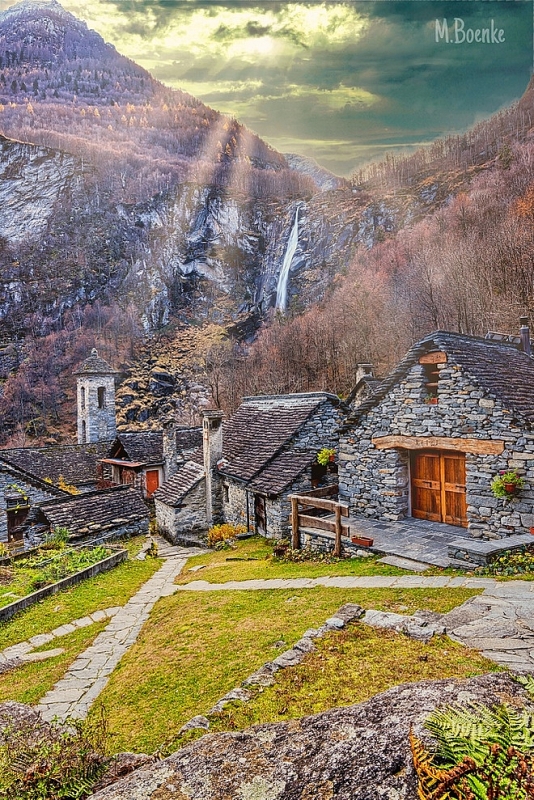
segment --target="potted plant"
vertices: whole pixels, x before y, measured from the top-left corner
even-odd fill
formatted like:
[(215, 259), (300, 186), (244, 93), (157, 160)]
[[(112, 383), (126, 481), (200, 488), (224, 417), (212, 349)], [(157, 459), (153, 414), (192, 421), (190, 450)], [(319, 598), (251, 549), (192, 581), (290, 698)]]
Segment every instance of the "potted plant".
[(333, 462), (335, 459), (335, 448), (322, 448), (317, 455), (317, 462), (321, 465), (326, 467), (329, 462)]
[(514, 471), (502, 471), (492, 480), (491, 487), (493, 495), (498, 498), (511, 498), (517, 494), (523, 487), (525, 482), (523, 477)]
[(437, 395), (427, 394), (424, 400), (425, 404), (429, 405), (433, 405), (438, 404), (438, 399)]

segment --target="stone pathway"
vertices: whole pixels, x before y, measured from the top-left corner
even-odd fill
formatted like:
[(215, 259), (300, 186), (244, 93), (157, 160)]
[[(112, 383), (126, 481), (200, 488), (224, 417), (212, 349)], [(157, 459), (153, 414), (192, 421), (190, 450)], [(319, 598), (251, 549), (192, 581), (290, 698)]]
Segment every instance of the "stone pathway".
[[(472, 598), (445, 615), (436, 615), (438, 625), (454, 640), (479, 651), (488, 658), (514, 671), (534, 673), (534, 582), (522, 581), (499, 582), (490, 578), (406, 575), (407, 576), (328, 577), (304, 579), (257, 580), (211, 584), (205, 581), (195, 581), (178, 587), (179, 591), (260, 590), (271, 589), (304, 589), (318, 586), (356, 589), (369, 588), (457, 588), (484, 589), (483, 594)], [(407, 618), (394, 614), (382, 614), (389, 622), (383, 626), (403, 630)]]
[(88, 648), (73, 662), (63, 677), (40, 701), (36, 708), (47, 721), (56, 717), (63, 719), (67, 716), (84, 719), (91, 706), (107, 684), (109, 677), (124, 655), (136, 640), (154, 605), (159, 598), (173, 594), (178, 588), (174, 582), (186, 562), (187, 557), (202, 551), (172, 546), (157, 537), (159, 555), (165, 558), (163, 565), (138, 591), (125, 605), (117, 610), (111, 621)]

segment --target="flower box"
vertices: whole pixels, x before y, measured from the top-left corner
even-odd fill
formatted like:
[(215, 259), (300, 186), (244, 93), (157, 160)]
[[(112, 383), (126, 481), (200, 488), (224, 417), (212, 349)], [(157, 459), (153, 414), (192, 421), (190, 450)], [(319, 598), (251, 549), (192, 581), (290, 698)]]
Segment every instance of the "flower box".
[(362, 547), (372, 547), (374, 539), (369, 537), (363, 536), (352, 536), (351, 541), (352, 543)]

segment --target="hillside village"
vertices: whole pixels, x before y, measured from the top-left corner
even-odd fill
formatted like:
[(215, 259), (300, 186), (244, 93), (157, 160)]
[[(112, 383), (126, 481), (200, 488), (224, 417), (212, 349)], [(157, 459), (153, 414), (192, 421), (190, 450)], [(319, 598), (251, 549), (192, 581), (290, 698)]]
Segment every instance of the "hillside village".
[[(319, 149), (330, 142), (348, 160), (341, 124), (354, 119), (356, 154), (366, 138), (381, 148), (370, 120), (383, 119), (385, 143), (409, 119), (401, 93), (448, 60), (430, 45), (394, 68), (395, 90), (373, 82), (383, 68), (371, 37), (394, 31), (425, 36), (433, 25), (386, 4), (329, 4), (269, 7), (213, 4), (149, 4), (109, 8), (103, 14), (158, 55), (154, 76), (207, 74), (216, 68), (177, 51), (166, 66), (161, 54), (191, 14), (203, 19), (197, 52), (210, 40), (228, 53), (232, 80), (216, 79), (237, 104), (229, 115), (151, 75), (98, 33), (55, 0), (9, 0), (0, 14), (0, 799), (12, 800), (534, 800), (534, 352), (532, 286), (534, 255), (534, 79), (520, 76), (519, 53), (506, 63), (510, 73), (472, 113), (480, 122), (462, 133), (452, 109), (444, 136), (423, 147), (410, 145), (440, 130), (413, 117), (405, 147), (341, 178), (307, 155), (281, 152), (236, 118), (250, 65), (257, 104), (284, 102), (256, 77), (273, 62), (293, 102), (294, 123), (306, 104), (336, 139), (309, 139)], [(492, 12), (515, 18), (506, 47), (521, 41), (522, 3)], [(303, 83), (298, 75), (324, 54), (329, 72)], [(147, 32), (167, 37), (148, 47)], [(468, 4), (474, 21), (483, 4)], [(354, 74), (345, 87), (345, 61)]]

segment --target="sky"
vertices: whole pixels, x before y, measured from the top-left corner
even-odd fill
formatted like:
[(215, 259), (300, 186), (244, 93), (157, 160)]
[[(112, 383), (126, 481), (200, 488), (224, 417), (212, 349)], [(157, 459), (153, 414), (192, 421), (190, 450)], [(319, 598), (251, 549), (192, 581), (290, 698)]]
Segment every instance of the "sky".
[[(282, 152), (310, 156), (335, 173), (347, 175), (356, 168), (391, 151), (410, 149), (448, 133), (460, 132), (520, 97), (528, 84), (533, 62), (533, 0), (408, 0), (348, 0), (344, 2), (265, 2), (197, 0), (61, 0), (64, 7), (85, 21), (124, 54), (140, 64), (165, 84), (186, 90), (218, 110), (236, 117)], [(12, 4), (11, 0), (0, 0), (0, 10)]]

